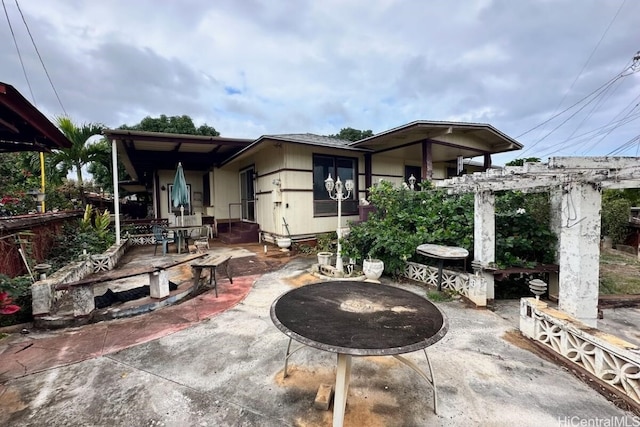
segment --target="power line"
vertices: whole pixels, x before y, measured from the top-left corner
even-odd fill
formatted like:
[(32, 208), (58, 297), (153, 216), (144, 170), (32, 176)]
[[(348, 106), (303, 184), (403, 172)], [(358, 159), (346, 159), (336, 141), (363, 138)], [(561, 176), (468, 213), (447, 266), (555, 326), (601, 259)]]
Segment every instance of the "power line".
[(10, 20), (6, 7), (4, 0), (2, 0), (3, 7), (7, 21), (16, 49), (26, 82), (30, 92), (32, 101), (35, 106), (36, 102), (33, 92), (29, 79), (27, 75), (26, 70), (16, 38)]
[(16, 5), (21, 16), (26, 29), (28, 33), (33, 45), (38, 57), (47, 77), (49, 82), (62, 109), (66, 117), (68, 115), (64, 107), (56, 89), (46, 67), (38, 49), (25, 18), (18, 3), (18, 0), (15, 0)]
[[(567, 97), (579, 79), (582, 75), (587, 66), (590, 62), (603, 40), (625, 4), (627, 0), (623, 0), (618, 9), (616, 13), (610, 21), (607, 27), (601, 36), (595, 47), (592, 50), (589, 56), (583, 65), (578, 74), (575, 78), (571, 84), (569, 88), (564, 94), (562, 98), (556, 107), (551, 117), (546, 121), (541, 124), (542, 125), (547, 123), (551, 120), (564, 112), (565, 110), (557, 115), (556, 114), (557, 111), (564, 102)], [(526, 132), (516, 137), (516, 139), (526, 134), (540, 126), (537, 126)], [(542, 140), (538, 140), (534, 145), (541, 141)], [(546, 135), (543, 139), (549, 135)], [(579, 124), (578, 128), (581, 126)]]

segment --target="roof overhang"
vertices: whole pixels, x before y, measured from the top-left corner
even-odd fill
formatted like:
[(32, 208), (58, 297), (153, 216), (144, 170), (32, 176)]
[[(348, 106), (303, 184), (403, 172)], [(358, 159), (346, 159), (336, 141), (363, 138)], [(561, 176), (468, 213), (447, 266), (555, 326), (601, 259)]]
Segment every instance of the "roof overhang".
[(421, 143), (427, 141), (432, 143), (432, 162), (444, 162), (453, 160), (460, 156), (467, 158), (518, 150), (524, 147), (520, 143), (488, 124), (456, 122), (428, 121), (415, 121), (389, 130), (350, 144), (355, 147), (372, 149), (375, 153), (386, 153), (391, 156), (414, 158), (420, 151)]
[(132, 180), (136, 181), (149, 189), (155, 171), (163, 169), (175, 169), (180, 161), (186, 170), (194, 170), (207, 171), (238, 151), (250, 144), (253, 140), (245, 139), (166, 133), (140, 131), (116, 129), (106, 129), (102, 132), (109, 141), (116, 141), (119, 156)]
[(356, 152), (362, 152), (367, 153), (373, 151), (367, 148), (354, 147), (347, 141), (331, 137), (306, 133), (308, 134), (293, 134), (271, 135), (263, 135), (248, 146), (231, 156), (220, 164), (221, 166), (231, 162), (236, 161), (245, 157), (256, 150), (257, 147), (269, 142), (276, 144), (291, 143), (326, 148)]
[(33, 151), (50, 151), (54, 149), (70, 148), (72, 144), (58, 128), (16, 90), (13, 86), (0, 82), (0, 152)]

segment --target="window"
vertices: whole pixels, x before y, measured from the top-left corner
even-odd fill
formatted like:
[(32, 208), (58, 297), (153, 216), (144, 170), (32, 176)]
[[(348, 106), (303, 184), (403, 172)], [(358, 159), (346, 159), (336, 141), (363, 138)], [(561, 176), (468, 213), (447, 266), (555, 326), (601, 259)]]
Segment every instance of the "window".
[(325, 187), (325, 181), (330, 173), (334, 181), (339, 177), (343, 183), (348, 179), (354, 180), (354, 189), (346, 200), (342, 202), (342, 215), (358, 215), (357, 186), (357, 159), (353, 158), (329, 156), (325, 155), (313, 155), (313, 180), (314, 216), (332, 216), (337, 215), (337, 202), (331, 199)]

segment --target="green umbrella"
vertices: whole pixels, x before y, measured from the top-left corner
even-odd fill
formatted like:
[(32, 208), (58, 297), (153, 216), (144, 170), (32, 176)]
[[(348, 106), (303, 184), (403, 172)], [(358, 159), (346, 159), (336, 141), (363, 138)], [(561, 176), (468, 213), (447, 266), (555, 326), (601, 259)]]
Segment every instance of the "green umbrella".
[(184, 174), (183, 168), (180, 161), (177, 167), (176, 174), (174, 178), (173, 186), (171, 195), (174, 208), (180, 207), (181, 215), (181, 225), (184, 225), (184, 206), (188, 204), (189, 198), (188, 190)]

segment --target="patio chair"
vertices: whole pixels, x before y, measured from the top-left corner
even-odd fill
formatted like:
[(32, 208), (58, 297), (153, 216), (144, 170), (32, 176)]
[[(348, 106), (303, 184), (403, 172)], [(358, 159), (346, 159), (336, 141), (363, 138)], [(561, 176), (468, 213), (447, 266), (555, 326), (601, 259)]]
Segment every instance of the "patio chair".
[(158, 225), (153, 225), (153, 233), (155, 238), (155, 242), (154, 255), (156, 255), (157, 249), (158, 244), (162, 244), (163, 251), (163, 255), (166, 255), (168, 251), (168, 243), (175, 243), (175, 238), (168, 238), (167, 232), (164, 228)]
[(196, 252), (202, 251), (205, 246), (208, 250), (210, 248), (209, 243), (209, 239), (210, 229), (206, 226), (202, 226), (199, 231), (199, 235), (193, 236), (192, 237), (194, 241), (194, 245), (196, 249)]

